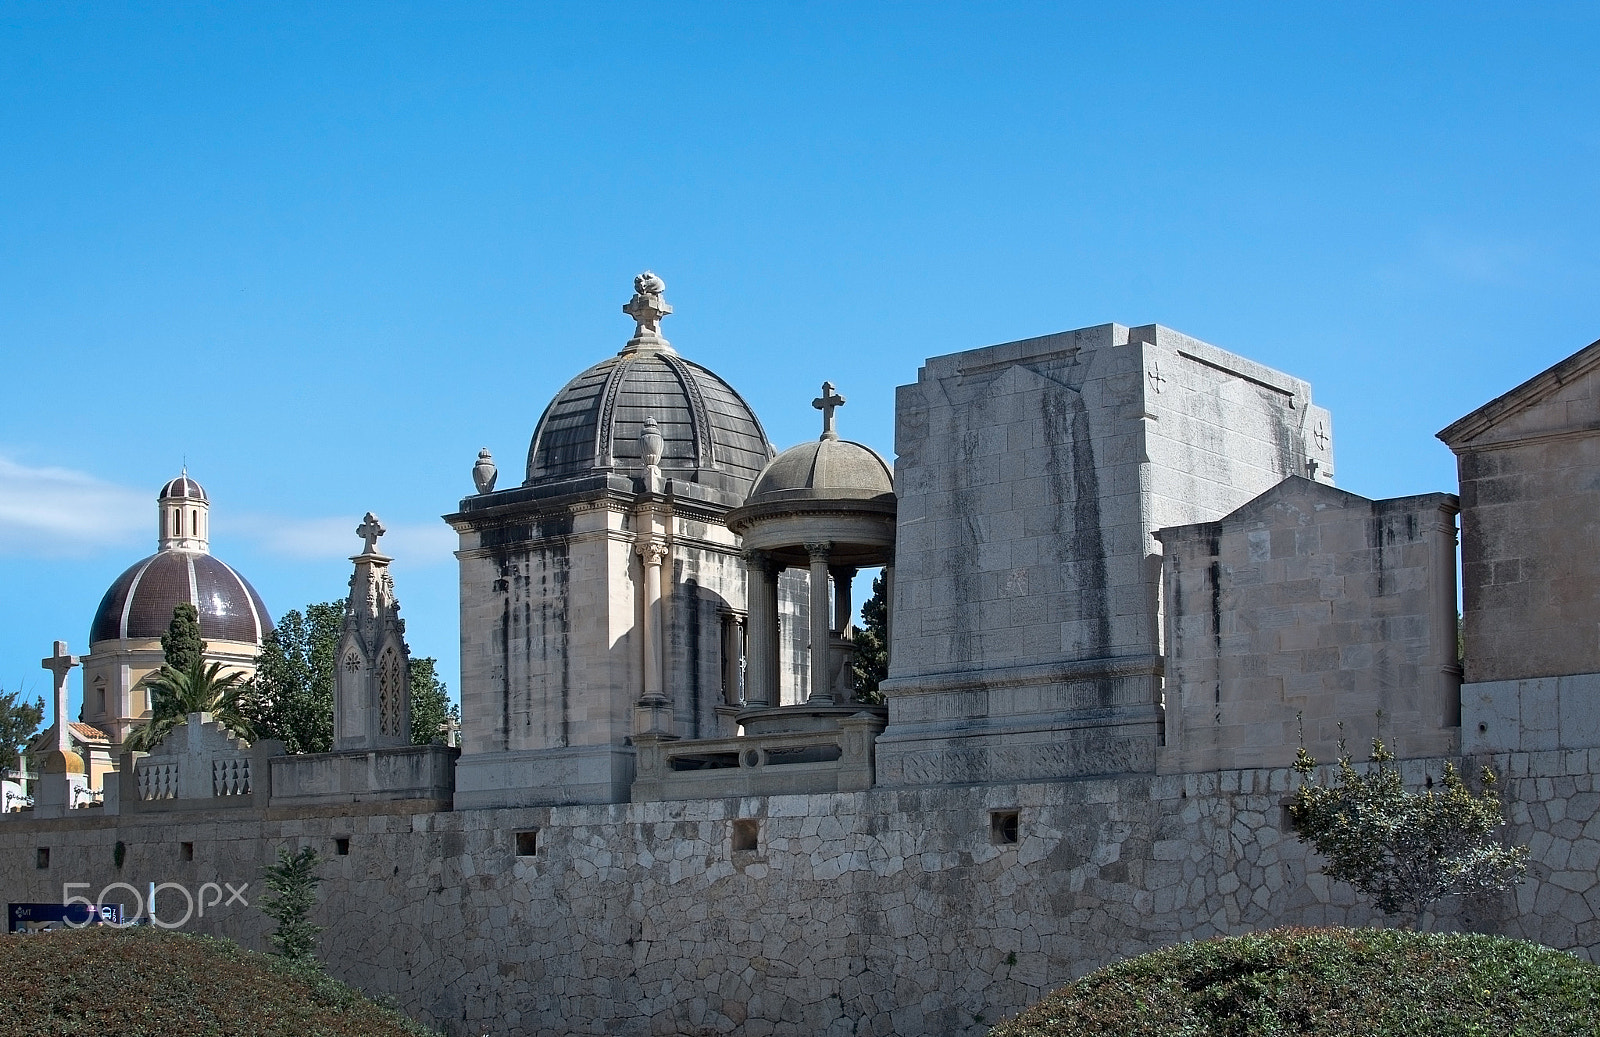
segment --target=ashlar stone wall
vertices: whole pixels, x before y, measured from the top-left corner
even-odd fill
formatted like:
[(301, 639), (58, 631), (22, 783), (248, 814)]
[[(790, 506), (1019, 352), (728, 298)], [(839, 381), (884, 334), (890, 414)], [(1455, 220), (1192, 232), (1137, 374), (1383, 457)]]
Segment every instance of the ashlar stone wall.
[[(493, 1035), (972, 1035), (1098, 965), (1175, 942), (1286, 924), (1364, 924), (1376, 920), (1348, 888), (1327, 881), (1283, 823), (1292, 772), (1271, 770), (744, 799), (227, 822), (211, 814), (152, 822), (138, 817), (0, 821), (0, 887), (8, 901), (60, 900), (63, 882), (85, 882), (91, 895), (114, 880), (143, 891), (150, 882), (251, 884), (246, 898), (256, 901), (261, 867), (282, 847), (313, 846), (330, 855), (322, 867), (321, 954), (333, 973), (375, 994), (391, 994), (413, 1015), (461, 1037)], [(1485, 904), (1459, 905), (1425, 924), (1507, 932), (1594, 958), (1600, 947), (1600, 894), (1593, 885), (1600, 856), (1600, 750), (1505, 753), (1487, 758), (1503, 772), (1516, 838), (1535, 848), (1530, 878), (1516, 893)], [(188, 926), (264, 948), (266, 925), (256, 907), (216, 905)], [(171, 889), (161, 894), (162, 917), (181, 916), (185, 899)], [(1018, 818), (1015, 844), (996, 837), (1010, 812)], [(1411, 785), (1440, 763), (1403, 765)], [(112, 865), (117, 840), (128, 848), (121, 870)]]
[(1600, 345), (1598, 341), (1452, 424), (1438, 435), (1457, 454), (1462, 508), (1462, 571), (1464, 636), (1467, 647), (1466, 681), (1478, 683), (1600, 672), (1600, 551), (1600, 436)]
[(1292, 476), (1220, 521), (1162, 529), (1167, 660), (1165, 744), (1159, 755), (1162, 771), (1189, 772), (1232, 766), (1288, 766), (1302, 740), (1320, 760), (1334, 759), (1341, 736), (1359, 748), (1379, 732), (1402, 757), (1419, 758), (1456, 752), (1460, 707), (1456, 628), (1455, 533), (1456, 497), (1445, 493), (1378, 501)]
[(897, 526), (894, 649), (886, 692), (891, 722), (878, 747), (880, 783), (899, 786), (1152, 770), (1158, 738), (1162, 648), (1158, 527), (1218, 519), (1290, 475), (1332, 475), (1328, 413), (1312, 404), (1308, 384), (1160, 326), (1133, 329), (1111, 324), (932, 358), (897, 396)]

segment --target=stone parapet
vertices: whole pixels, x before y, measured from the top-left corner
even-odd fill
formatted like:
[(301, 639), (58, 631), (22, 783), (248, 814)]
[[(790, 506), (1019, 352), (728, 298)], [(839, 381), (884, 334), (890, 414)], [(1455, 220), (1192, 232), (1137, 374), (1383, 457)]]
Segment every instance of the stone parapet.
[(874, 740), (884, 729), (884, 718), (870, 713), (861, 713), (837, 720), (834, 728), (682, 742), (647, 735), (634, 738), (638, 754), (638, 775), (632, 787), (632, 801), (686, 800), (780, 794), (787, 795), (862, 791), (874, 785)]
[(429, 801), (444, 805), (451, 803), (455, 788), (455, 766), (460, 749), (433, 744), (390, 749), (277, 756), (271, 762), (271, 806), (275, 809), (384, 801)]

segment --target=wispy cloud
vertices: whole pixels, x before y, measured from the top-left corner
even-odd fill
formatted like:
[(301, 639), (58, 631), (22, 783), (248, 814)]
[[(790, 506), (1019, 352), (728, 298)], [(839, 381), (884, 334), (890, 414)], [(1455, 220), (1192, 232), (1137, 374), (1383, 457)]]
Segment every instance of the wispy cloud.
[[(230, 518), (230, 531), (254, 542), (267, 552), (288, 558), (304, 560), (343, 559), (360, 551), (363, 543), (354, 532), (362, 517), (288, 519), (272, 516), (248, 514)], [(379, 550), (406, 565), (417, 567), (451, 562), (458, 543), (457, 535), (444, 522), (421, 524), (386, 523)]]
[(84, 473), (57, 467), (29, 467), (0, 454), (0, 554), (42, 557), (85, 554), (104, 548), (130, 546), (154, 536), (154, 503), (149, 491), (137, 491), (97, 479)]

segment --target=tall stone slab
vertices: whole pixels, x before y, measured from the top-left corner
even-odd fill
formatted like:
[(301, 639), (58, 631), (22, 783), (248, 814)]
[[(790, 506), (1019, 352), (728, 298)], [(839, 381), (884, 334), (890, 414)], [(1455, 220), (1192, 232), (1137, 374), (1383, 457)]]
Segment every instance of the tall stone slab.
[(334, 689), (334, 748), (336, 752), (400, 747), (411, 744), (409, 650), (404, 638), (404, 627), (388, 567), (392, 559), (377, 552), (377, 540), (385, 531), (376, 516), (369, 512), (356, 532), (365, 539), (364, 551), (351, 559), (355, 566), (336, 661)]
[(1342, 737), (1358, 748), (1379, 734), (1402, 759), (1449, 755), (1458, 749), (1460, 672), (1456, 638), (1455, 495), (1440, 493), (1377, 501), (1293, 476), (1219, 521), (1162, 529), (1156, 534), (1163, 547), (1165, 625), (1165, 744), (1157, 754), (1161, 771), (1199, 773), (1233, 767), (1290, 767), (1302, 741), (1319, 761), (1335, 760)]
[(1312, 404), (1309, 384), (1161, 326), (1131, 328), (1109, 324), (931, 359), (897, 397), (896, 484), (899, 499), (891, 674), (885, 685), (891, 724), (878, 743), (879, 779), (889, 786), (1030, 779), (1153, 770), (1161, 726), (1160, 527), (1219, 518), (1291, 474), (1332, 481), (1331, 424), (1327, 411)]

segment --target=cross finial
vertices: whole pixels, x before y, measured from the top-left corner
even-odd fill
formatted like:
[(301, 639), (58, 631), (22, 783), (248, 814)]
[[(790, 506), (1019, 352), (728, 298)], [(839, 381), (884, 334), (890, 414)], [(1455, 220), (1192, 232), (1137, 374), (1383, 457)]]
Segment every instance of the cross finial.
[(377, 539), (386, 533), (385, 528), (375, 514), (369, 511), (365, 514), (363, 522), (356, 529), (356, 533), (365, 540), (363, 554), (377, 554)]
[(661, 278), (650, 271), (645, 271), (634, 279), (635, 294), (621, 309), (636, 321), (636, 329), (624, 352), (635, 352), (643, 348), (670, 349), (670, 344), (660, 335), (660, 321), (673, 312), (673, 307), (663, 299), (665, 285)]
[(834, 385), (830, 382), (825, 381), (822, 385), (822, 396), (814, 400), (812, 405), (823, 412), (823, 430), (820, 438), (824, 440), (835, 440), (839, 438), (834, 428), (834, 411), (846, 403), (846, 399), (835, 391)]

